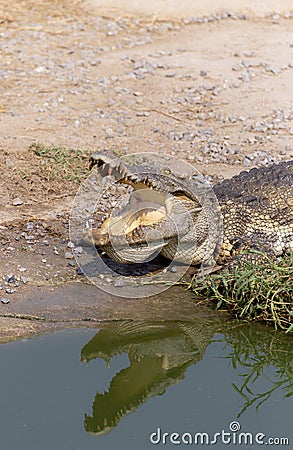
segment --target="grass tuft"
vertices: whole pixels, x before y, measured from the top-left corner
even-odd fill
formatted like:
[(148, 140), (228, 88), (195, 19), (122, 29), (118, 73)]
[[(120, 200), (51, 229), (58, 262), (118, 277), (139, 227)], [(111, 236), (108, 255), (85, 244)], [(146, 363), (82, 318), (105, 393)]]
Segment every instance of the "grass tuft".
[(87, 173), (87, 164), (85, 163), (88, 159), (88, 154), (79, 149), (69, 149), (62, 147), (48, 146), (38, 143), (34, 143), (29, 146), (29, 151), (31, 151), (41, 158), (42, 158), (43, 168), (43, 172), (46, 173), (47, 180), (49, 180), (61, 178), (77, 184), (84, 178)]
[(284, 330), (288, 333), (293, 331), (293, 253), (278, 260), (273, 261), (264, 255), (261, 261), (257, 263), (239, 259), (239, 264), (229, 269), (225, 269), (215, 274), (207, 275), (200, 281), (194, 278), (191, 283), (190, 287), (197, 296), (207, 298), (215, 302), (218, 309), (226, 309), (233, 313), (239, 318), (244, 319), (262, 321), (273, 324), (275, 328), (280, 328)]

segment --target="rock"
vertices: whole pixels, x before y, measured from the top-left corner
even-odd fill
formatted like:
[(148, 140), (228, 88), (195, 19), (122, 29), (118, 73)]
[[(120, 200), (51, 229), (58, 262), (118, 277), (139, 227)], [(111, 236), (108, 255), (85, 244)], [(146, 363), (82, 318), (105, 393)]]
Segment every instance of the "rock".
[(6, 287), (5, 292), (8, 294), (13, 294), (15, 291), (15, 289), (7, 288)]
[(244, 166), (250, 166), (251, 164), (251, 162), (249, 158), (245, 156), (243, 159), (243, 162)]
[(20, 280), (22, 283), (27, 284), (29, 281), (30, 280), (26, 277), (22, 276), (21, 275)]
[(279, 13), (275, 13), (272, 15), (272, 19), (275, 20), (279, 20), (281, 17)]
[(280, 70), (273, 66), (269, 65), (268, 66), (267, 65), (265, 69), (267, 73), (268, 72), (275, 74), (275, 75), (280, 73)]
[(75, 246), (73, 242), (69, 241), (67, 244), (67, 247), (72, 249), (73, 247), (74, 249), (74, 245)]
[(203, 70), (200, 70), (200, 76), (205, 77), (208, 75), (207, 71)]
[(35, 237), (32, 235), (27, 235), (23, 237), (26, 239), (24, 240), (30, 241), (34, 239)]
[(2, 296), (1, 301), (3, 304), (7, 304), (10, 303), (10, 300), (4, 297), (3, 298)]
[(112, 127), (111, 129), (110, 127), (105, 130), (105, 131), (107, 138), (112, 138), (114, 137), (114, 133)]
[(151, 114), (147, 111), (139, 111), (135, 114), (139, 117), (147, 117)]
[(23, 204), (23, 202), (20, 198), (16, 197), (18, 198), (14, 198), (12, 202), (13, 206), (19, 206)]
[(66, 252), (65, 255), (65, 259), (73, 259), (73, 254), (70, 252)]
[(74, 250), (74, 253), (77, 254), (81, 254), (83, 251), (83, 249), (80, 245), (78, 248), (77, 246)]
[(115, 282), (113, 284), (114, 287), (122, 287), (124, 286), (124, 282), (122, 280), (118, 279), (119, 280), (115, 280)]
[(10, 274), (5, 277), (5, 281), (8, 283), (15, 283), (17, 281), (16, 278), (15, 274)]

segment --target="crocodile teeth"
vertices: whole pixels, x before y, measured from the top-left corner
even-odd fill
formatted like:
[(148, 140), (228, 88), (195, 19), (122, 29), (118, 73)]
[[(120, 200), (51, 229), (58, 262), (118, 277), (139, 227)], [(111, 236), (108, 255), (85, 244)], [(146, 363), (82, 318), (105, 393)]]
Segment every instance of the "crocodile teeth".
[(122, 164), (120, 163), (118, 167), (117, 168), (117, 169), (121, 175), (122, 174), (124, 173), (124, 168)]

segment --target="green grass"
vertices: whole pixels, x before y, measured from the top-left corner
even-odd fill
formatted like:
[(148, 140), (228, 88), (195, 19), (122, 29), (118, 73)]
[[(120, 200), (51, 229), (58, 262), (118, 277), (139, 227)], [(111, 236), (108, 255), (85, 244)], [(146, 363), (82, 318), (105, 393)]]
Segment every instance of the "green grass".
[(43, 172), (46, 172), (47, 178), (49, 180), (61, 178), (78, 184), (87, 174), (87, 168), (88, 154), (82, 150), (78, 149), (69, 149), (62, 147), (48, 146), (38, 143), (34, 143), (29, 147), (29, 151), (31, 151), (41, 158), (42, 158)]
[[(250, 407), (254, 405), (257, 411), (277, 390), (282, 398), (290, 398), (293, 394), (293, 370), (292, 347), (292, 340), (283, 334), (277, 333), (271, 329), (264, 330), (263, 327), (258, 326), (250, 327), (244, 327), (238, 326), (230, 329), (225, 335), (224, 341), (229, 352), (226, 357), (229, 361), (234, 369), (238, 371), (238, 378), (234, 377), (235, 383), (232, 383), (232, 387), (244, 400), (243, 405), (237, 417), (239, 417)], [(260, 385), (259, 381), (262, 377), (266, 378), (267, 383)]]
[(193, 278), (190, 287), (197, 296), (206, 298), (215, 302), (218, 309), (226, 309), (242, 319), (263, 321), (267, 323), (273, 324), (275, 328), (280, 328), (284, 330), (288, 333), (293, 331), (293, 252), (279, 260), (273, 261), (264, 255), (261, 261), (257, 263), (243, 260), (240, 260), (238, 265), (229, 270), (225, 269), (215, 274), (204, 276), (201, 280)]

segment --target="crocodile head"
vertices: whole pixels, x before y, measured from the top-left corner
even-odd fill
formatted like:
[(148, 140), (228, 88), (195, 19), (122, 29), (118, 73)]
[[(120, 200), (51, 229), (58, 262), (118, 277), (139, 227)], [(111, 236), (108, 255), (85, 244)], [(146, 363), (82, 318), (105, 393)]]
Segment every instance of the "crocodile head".
[[(115, 178), (115, 182), (132, 186), (133, 190), (123, 207), (117, 208), (102, 224), (99, 229), (92, 229), (90, 235), (92, 242), (103, 250), (114, 260), (125, 263), (147, 262), (159, 253), (171, 260), (175, 259), (181, 262), (191, 262), (190, 255), (194, 255), (196, 236), (190, 231), (195, 229), (194, 224), (197, 220), (197, 230), (206, 226), (206, 220), (198, 221), (202, 210), (202, 205), (192, 189), (188, 178), (180, 178), (172, 173), (168, 168), (160, 166), (149, 166), (144, 164), (130, 165), (118, 158), (112, 159), (101, 153), (93, 153), (90, 158), (89, 168), (97, 167), (102, 177), (110, 175)], [(202, 237), (207, 233), (201, 232)]]

